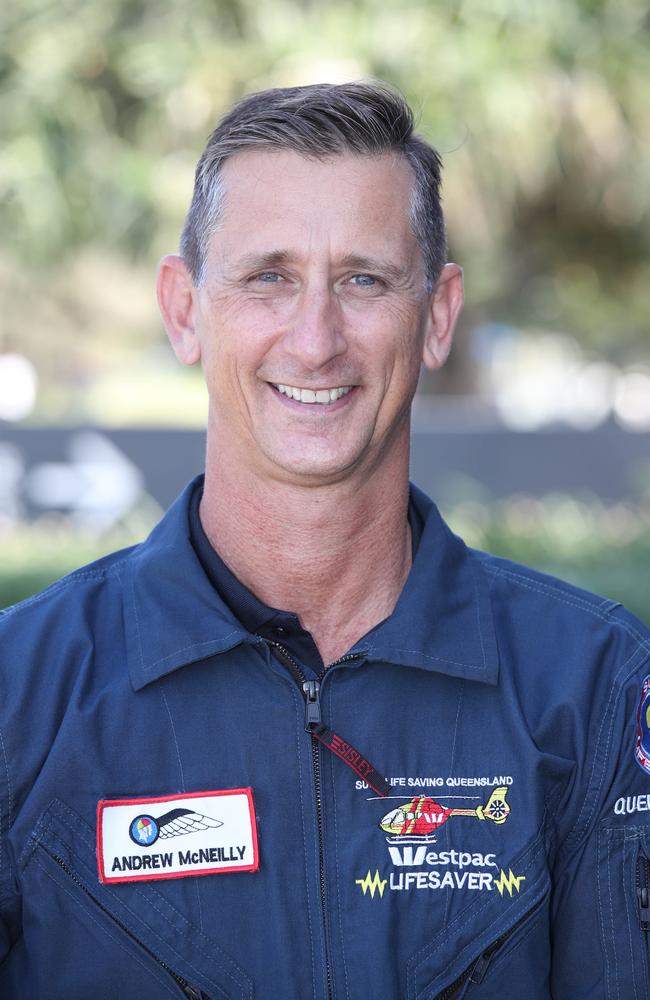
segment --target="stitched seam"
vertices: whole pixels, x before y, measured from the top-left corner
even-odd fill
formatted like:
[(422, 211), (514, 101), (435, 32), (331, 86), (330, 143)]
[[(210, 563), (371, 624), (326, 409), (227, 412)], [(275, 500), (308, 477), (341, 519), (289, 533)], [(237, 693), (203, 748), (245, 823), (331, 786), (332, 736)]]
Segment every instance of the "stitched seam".
[[(214, 648), (216, 642), (221, 643), (225, 643), (231, 636), (241, 634), (241, 630), (235, 629), (228, 633), (219, 640), (212, 639), (197, 643), (194, 642), (179, 648), (168, 654), (152, 662), (145, 666), (143, 658), (142, 647), (140, 640), (140, 629), (136, 611), (136, 617), (138, 633), (138, 641), (140, 645), (140, 658), (142, 666), (144, 672), (150, 672), (153, 668), (171, 660), (179, 654), (194, 649), (199, 650), (206, 646)], [(214, 652), (221, 652), (226, 650), (216, 648)]]
[(130, 593), (135, 621), (137, 640), (139, 652), (140, 664), (143, 672), (146, 672), (144, 661), (143, 648), (138, 610), (135, 592), (135, 588), (133, 578), (130, 581)]
[(490, 962), (489, 969), (490, 974), (494, 972), (499, 966), (503, 962), (510, 957), (537, 928), (538, 921), (544, 916), (544, 910), (542, 906), (539, 913), (532, 918), (529, 925), (517, 940), (503, 953), (496, 956), (495, 960)]
[(630, 908), (626, 904), (624, 907), (627, 919), (628, 935), (628, 939), (630, 951), (630, 962), (632, 970), (632, 983), (634, 990), (634, 994), (635, 1000), (638, 1000), (638, 995), (636, 987), (637, 979), (635, 958), (631, 925), (630, 918)]
[[(438, 934), (439, 942), (431, 946), (424, 946), (410, 961), (418, 969), (426, 962), (430, 960), (446, 943), (452, 930), (459, 924), (463, 924), (469, 917), (474, 922), (491, 903), (488, 898), (481, 900), (476, 908), (471, 904), (459, 913), (451, 923), (447, 924), (444, 935)], [(542, 853), (543, 845), (540, 840), (534, 847), (529, 848), (518, 862), (519, 866), (523, 866), (527, 871), (531, 867), (538, 854)], [(475, 946), (473, 942), (469, 942), (460, 952), (456, 952), (440, 975), (443, 976), (454, 962), (469, 949)], [(543, 871), (534, 881), (529, 894), (533, 895), (536, 886), (543, 878)], [(517, 905), (515, 900), (504, 912), (505, 913)], [(527, 863), (523, 860), (529, 855)], [(416, 980), (414, 975), (414, 990)]]
[(483, 669), (487, 671), (487, 661), (481, 626), (480, 613), (479, 594), (477, 582), (473, 573), (472, 578), (475, 597), (475, 608), (477, 624), (477, 629), (480, 643), (483, 662)]
[[(594, 790), (593, 801), (590, 811), (584, 822), (585, 833), (590, 824), (597, 806), (598, 797), (604, 780), (613, 732), (614, 722), (614, 708), (623, 691), (624, 686), (627, 681), (642, 664), (643, 660), (635, 664), (619, 682), (619, 679), (631, 661), (635, 659), (640, 650), (635, 650), (621, 666), (613, 679), (609, 698), (606, 704), (596, 742), (596, 751), (593, 755), (592, 766), (580, 812), (574, 825), (565, 838), (564, 844), (565, 850), (569, 845), (573, 837), (579, 840), (579, 830), (581, 821), (586, 808), (590, 790), (595, 777), (596, 769), (599, 759), (601, 760), (601, 772), (597, 785)], [(602, 754), (598, 752), (604, 733), (608, 716), (610, 720), (606, 743)]]
[[(197, 944), (195, 936), (194, 942), (201, 955), (214, 965), (218, 973), (223, 973), (248, 995), (252, 995), (250, 985), (240, 981), (234, 971), (230, 972), (225, 964), (221, 964), (222, 958), (228, 963), (234, 962), (213, 942), (205, 941), (211, 948), (221, 953), (219, 957), (219, 964), (215, 963), (213, 955)], [(148, 895), (137, 885), (134, 891), (145, 900), (148, 906), (155, 910), (178, 936), (179, 927), (156, 904), (153, 898), (155, 891)], [(203, 978), (204, 974), (179, 951), (171, 942), (165, 941), (164, 944), (176, 955), (188, 965), (199, 977)], [(124, 909), (136, 922), (142, 922), (138, 915), (125, 900), (121, 898), (120, 903)], [(195, 930), (186, 918), (180, 913), (174, 911), (180, 922), (189, 929)], [(83, 870), (88, 878), (89, 868), (77, 857), (76, 862)], [(149, 932), (156, 935), (155, 929), (148, 928)], [(67, 849), (72, 852), (70, 845), (66, 844)], [(217, 984), (210, 980), (211, 984), (218, 988)], [(198, 935), (204, 939), (203, 934)]]
[(611, 843), (611, 840), (607, 840), (607, 883), (610, 911), (610, 921), (611, 923), (610, 936), (613, 952), (613, 966), (616, 988), (616, 997), (620, 997), (619, 981), (618, 976), (618, 967), (616, 952), (616, 938), (614, 926), (614, 909), (612, 895)]
[[(609, 998), (611, 994), (611, 989), (609, 984), (610, 976), (610, 964), (608, 959), (607, 940), (607, 936), (605, 922), (605, 915), (603, 909), (603, 894), (601, 888), (601, 864), (596, 864), (597, 894), (597, 898), (599, 915), (601, 927), (601, 939), (603, 950), (605, 971), (606, 989), (606, 994)], [(597, 840), (599, 856), (603, 849), (602, 840), (602, 832), (599, 832)]]
[[(485, 672), (485, 666), (478, 665), (460, 661), (456, 661), (449, 658), (436, 656), (425, 653), (421, 650), (417, 649), (407, 649), (400, 648), (390, 651), (394, 653), (412, 654), (420, 656), (427, 660), (446, 663), (476, 671)], [(375, 652), (377, 647), (372, 645), (369, 649), (370, 658)], [(382, 655), (382, 662), (385, 662), (385, 658)]]
[[(182, 790), (185, 791), (187, 787), (185, 779), (175, 725), (166, 695), (164, 690), (161, 686), (161, 696), (169, 718), (180, 771), (181, 783)], [(199, 928), (203, 933), (203, 919), (200, 889), (200, 879), (195, 879), (195, 891), (199, 923)]]
[(175, 725), (172, 716), (164, 689), (161, 687), (160, 691), (163, 702), (169, 718), (171, 728), (178, 761), (183, 793), (186, 789), (186, 785), (180, 752)]
[[(469, 914), (472, 920), (484, 909), (489, 905), (490, 901), (487, 897), (484, 901), (480, 899), (478, 907), (474, 908), (475, 904), (470, 904), (460, 911), (451, 923), (446, 925), (444, 938), (432, 947), (425, 945), (414, 957), (414, 963), (419, 966), (441, 948), (448, 938), (450, 929), (458, 924), (462, 925)], [(541, 851), (543, 846), (541, 841), (526, 850), (518, 863), (519, 867), (523, 867), (527, 870)], [(529, 859), (526, 863), (524, 859), (529, 855)], [(456, 953), (452, 962), (458, 957)], [(440, 933), (437, 937), (441, 937)]]
[(4, 609), (3, 617), (8, 618), (24, 609), (29, 608), (46, 600), (51, 596), (55, 595), (78, 581), (97, 580), (104, 580), (118, 572), (120, 568), (132, 558), (131, 554), (110, 567), (100, 570), (77, 570), (60, 580), (53, 583), (44, 590), (32, 596), (9, 608)]
[[(7, 839), (10, 830), (14, 806), (13, 790), (11, 781), (5, 742), (2, 733), (0, 729), (0, 745), (6, 778), (8, 798), (8, 810), (6, 828)], [(3, 871), (4, 865), (5, 843), (5, 838), (2, 832), (2, 816), (0, 813), (0, 875)], [(8, 869), (7, 874), (10, 879), (11, 876), (11, 865), (9, 852), (6, 850)]]
[(498, 567), (494, 567), (487, 565), (487, 570), (495, 575), (513, 578), (522, 588), (543, 594), (559, 602), (586, 612), (601, 620), (618, 626), (633, 638), (637, 640), (642, 648), (650, 650), (650, 639), (641, 633), (628, 623), (609, 614), (604, 614), (599, 610), (600, 606), (595, 606), (576, 595), (570, 600), (562, 593), (548, 584), (534, 583), (528, 578), (509, 570)]
[[(169, 908), (176, 918), (189, 929), (196, 930), (184, 915), (168, 904), (155, 888), (151, 887), (147, 894), (140, 887), (134, 884), (135, 892), (143, 898), (149, 906), (156, 910), (171, 928), (178, 934), (178, 926), (172, 922), (167, 915), (163, 913), (150, 897), (156, 896)], [(241, 970), (237, 969), (236, 963), (213, 941), (206, 937), (203, 933), (199, 932), (207, 947), (216, 950), (221, 953), (220, 958), (226, 963), (230, 963), (248, 980), (248, 984), (244, 982), (239, 982), (236, 975), (229, 972), (227, 968), (220, 965), (216, 965), (217, 970), (226, 974), (244, 991), (252, 996), (252, 988), (249, 977)], [(86, 830), (79, 823), (73, 831), (90, 847), (95, 850), (95, 842), (86, 834)], [(63, 803), (59, 803), (71, 820), (75, 821), (75, 814)], [(121, 900), (122, 904), (127, 911), (138, 921), (138, 916), (125, 901)], [(90, 870), (81, 859), (77, 858), (77, 862), (88, 877)], [(54, 817), (52, 816), (42, 834), (50, 833)], [(198, 946), (198, 950), (211, 962), (214, 961), (211, 955)], [(71, 846), (64, 841), (60, 836), (54, 833), (65, 845), (69, 851), (73, 853)], [(43, 845), (43, 849), (47, 852), (47, 848)], [(200, 975), (200, 971), (193, 969)]]
[[(447, 965), (443, 974), (446, 974), (453, 963), (458, 957), (466, 952), (471, 952), (475, 946), (474, 942), (470, 942), (457, 954), (453, 958)], [(539, 885), (543, 883), (543, 871), (533, 883), (533, 887), (530, 892), (533, 894), (538, 890)], [(542, 896), (536, 899), (533, 895), (533, 902), (531, 903), (530, 910), (537, 905)], [(540, 853), (542, 849), (541, 844), (539, 848), (532, 857), (531, 855), (530, 864), (531, 864), (538, 853)], [(438, 948), (442, 946), (441, 943)], [(511, 909), (512, 907), (507, 908)]]
[[(453, 775), (455, 772), (455, 757), (460, 718), (465, 689), (465, 682), (461, 680), (453, 735), (450, 762), (449, 774)], [(445, 925), (449, 917), (449, 913), (452, 903), (452, 893), (446, 893), (447, 897), (445, 907)], [(446, 829), (446, 848), (449, 849), (450, 845), (450, 830)]]
[[(467, 952), (471, 953), (475, 946), (475, 942), (471, 941), (459, 952), (457, 952), (444, 969), (436, 978), (444, 977), (455, 961), (461, 956)], [(415, 1000), (426, 1000), (425, 992), (430, 988), (427, 986), (424, 991), (415, 996)], [(530, 908), (531, 910), (538, 905), (544, 895), (540, 895), (539, 898), (534, 899)], [(535, 888), (531, 891), (533, 892), (537, 890), (540, 879), (537, 879), (533, 884)], [(437, 987), (435, 991), (431, 996), (434, 998), (438, 995)]]
[(165, 980), (158, 971), (147, 966), (140, 956), (134, 953), (136, 945), (130, 951), (114, 932), (102, 925), (99, 919), (94, 915), (89, 906), (85, 905), (71, 890), (60, 884), (58, 880), (48, 871), (39, 859), (35, 858), (36, 863), (46, 877), (53, 881), (56, 886), (69, 897), (76, 906), (81, 909), (85, 917), (89, 918), (99, 929), (102, 935), (106, 935), (112, 939), (117, 946), (140, 965), (148, 975), (163, 985), (167, 992), (173, 996), (178, 996), (177, 991), (172, 990), (171, 982)]
[[(218, 974), (223, 973), (237, 985), (242, 992), (249, 996), (252, 995), (251, 982), (243, 971), (238, 969), (236, 963), (219, 946), (205, 938), (204, 934), (199, 931), (199, 937), (204, 941), (205, 945), (217, 952), (219, 959), (218, 965), (214, 959), (214, 955), (197, 944), (197, 948), (201, 955), (214, 965)], [(155, 894), (165, 905), (170, 905), (155, 891), (150, 896), (145, 893), (140, 886), (136, 886), (136, 894), (144, 899), (148, 906), (154, 909), (176, 934), (178, 934), (178, 927), (152, 898)], [(201, 972), (170, 943), (165, 943), (200, 976)], [(137, 922), (138, 914), (122, 899), (123, 906)], [(196, 930), (182, 914), (174, 912), (188, 929)], [(233, 965), (232, 971), (228, 970), (227, 965)]]

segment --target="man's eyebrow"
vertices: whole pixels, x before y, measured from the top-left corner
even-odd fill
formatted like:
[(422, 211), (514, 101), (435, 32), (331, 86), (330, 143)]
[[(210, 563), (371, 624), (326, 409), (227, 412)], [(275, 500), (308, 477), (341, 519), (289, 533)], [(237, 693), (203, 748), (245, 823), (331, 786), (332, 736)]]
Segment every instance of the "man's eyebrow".
[(260, 270), (270, 269), (287, 263), (291, 258), (289, 251), (281, 249), (274, 249), (274, 250), (262, 252), (252, 252), (244, 254), (233, 261), (236, 268), (243, 271), (251, 269)]
[[(338, 266), (361, 272), (377, 273), (395, 283), (401, 283), (412, 280), (412, 276), (410, 268), (398, 265), (389, 260), (351, 253), (342, 257), (338, 262)], [(263, 270), (285, 265), (295, 259), (295, 254), (287, 249), (275, 249), (267, 251), (246, 253), (232, 262), (238, 271)]]

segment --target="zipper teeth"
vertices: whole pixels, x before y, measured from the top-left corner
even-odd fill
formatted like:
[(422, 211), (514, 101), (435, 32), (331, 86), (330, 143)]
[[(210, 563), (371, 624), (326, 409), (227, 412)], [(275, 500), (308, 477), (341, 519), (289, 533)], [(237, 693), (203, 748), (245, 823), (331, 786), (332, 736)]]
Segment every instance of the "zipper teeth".
[(440, 994), (436, 998), (436, 1000), (452, 1000), (466, 981), (471, 975), (478, 961), (482, 958), (488, 960), (491, 956), (504, 942), (512, 932), (513, 929), (504, 934), (479, 956), (480, 957)]
[(539, 900), (535, 905), (498, 938), (484, 950), (464, 972), (440, 994), (436, 995), (435, 1000), (452, 1000), (465, 983), (471, 976), (475, 968), (481, 959), (489, 961), (515, 931), (536, 912), (543, 902)]
[[(321, 903), (325, 941), (327, 992), (328, 1000), (333, 1000), (333, 987), (327, 937), (327, 918), (325, 872), (324, 844), (322, 814), (319, 748), (317, 739), (312, 734), (312, 761), (315, 791), (319, 854), (319, 868)], [(306, 682), (305, 676), (299, 665), (287, 649), (281, 644), (269, 639), (269, 644), (280, 654), (283, 661), (297, 680), (301, 688)], [(347, 661), (358, 658), (357, 654), (348, 654), (329, 665), (326, 669)]]
[[(637, 895), (641, 908), (644, 904), (643, 893), (644, 888), (646, 895), (646, 906), (650, 887), (650, 860), (644, 854), (640, 852), (637, 861), (635, 877)], [(641, 915), (640, 925), (642, 930), (647, 933), (650, 929), (650, 924), (643, 919), (643, 915)], [(642, 869), (646, 878), (642, 881)]]
[[(275, 640), (263, 639), (263, 641), (280, 653), (283, 660), (296, 679), (298, 679), (301, 685), (306, 682), (306, 678), (299, 665), (285, 646)], [(360, 651), (359, 653), (352, 653), (346, 654), (325, 667), (325, 670), (318, 675), (321, 679), (325, 673), (333, 667), (337, 666), (343, 663), (358, 659), (364, 654)]]
[[(50, 855), (69, 878), (79, 887), (108, 918), (122, 930), (160, 966), (174, 979), (184, 992), (190, 990), (194, 991), (194, 987), (186, 980), (172, 969), (136, 937), (125, 924), (114, 916), (87, 888), (80, 880), (74, 871), (69, 868), (65, 861), (56, 854)], [(196, 992), (187, 994), (197, 996)], [(197, 995), (202, 997), (205, 995), (201, 993)]]
[(328, 952), (325, 871), (324, 846), (322, 815), (321, 786), (320, 773), (319, 750), (316, 738), (312, 735), (312, 758), (315, 788), (317, 823), (319, 842), (319, 867), (321, 902), (324, 925), (326, 961), (327, 993), (329, 1000), (333, 997), (333, 988), (331, 972), (331, 965)]

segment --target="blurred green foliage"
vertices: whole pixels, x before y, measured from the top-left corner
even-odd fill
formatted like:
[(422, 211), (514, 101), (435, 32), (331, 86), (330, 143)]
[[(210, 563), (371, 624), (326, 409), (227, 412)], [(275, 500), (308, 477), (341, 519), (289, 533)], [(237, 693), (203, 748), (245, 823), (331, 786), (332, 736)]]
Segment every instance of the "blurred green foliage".
[[(550, 495), (542, 499), (520, 496), (487, 505), (476, 500), (464, 501), (444, 511), (451, 525), (469, 544), (552, 574), (624, 604), (646, 623), (650, 624), (650, 512), (648, 503), (606, 505), (593, 498), (581, 499), (565, 495)], [(52, 520), (8, 532), (1, 539), (3, 558), (0, 567), (0, 607), (7, 606), (33, 594), (76, 567), (109, 552), (132, 544), (145, 535), (157, 516), (153, 509), (144, 509), (140, 514), (108, 535), (98, 539), (76, 532)]]
[[(486, 318), (530, 328), (561, 329), (619, 360), (638, 357), (647, 339), (650, 292), (650, 191), (650, 13), (644, 0), (357, 0), (279, 0), (270, 5), (244, 0), (196, 0), (191, 4), (145, 0), (7, 0), (0, 10), (0, 349), (24, 352), (35, 361), (42, 381), (36, 418), (77, 419), (88, 416), (93, 387), (102, 376), (134, 369), (136, 355), (144, 377), (170, 363), (159, 347), (160, 329), (152, 293), (153, 268), (160, 253), (174, 248), (190, 195), (194, 163), (219, 114), (243, 93), (270, 86), (378, 76), (400, 87), (420, 114), (421, 130), (445, 153), (445, 201), (453, 254), (467, 267), (468, 326)], [(467, 356), (461, 351), (447, 374), (455, 390), (468, 388)], [(113, 397), (128, 410), (131, 398), (127, 389)], [(161, 391), (155, 419), (165, 416), (166, 394)]]
[(451, 526), (471, 545), (564, 579), (586, 589), (622, 603), (650, 625), (650, 497), (637, 502), (606, 504), (592, 496), (581, 498), (563, 494), (550, 494), (541, 498), (514, 496), (489, 504), (473, 499), (460, 502), (446, 511)]

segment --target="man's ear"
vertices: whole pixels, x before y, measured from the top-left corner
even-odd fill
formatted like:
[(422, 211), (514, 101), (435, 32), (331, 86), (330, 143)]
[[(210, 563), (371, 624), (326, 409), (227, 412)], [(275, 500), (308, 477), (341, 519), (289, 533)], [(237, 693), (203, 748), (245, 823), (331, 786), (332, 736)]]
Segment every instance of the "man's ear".
[(183, 364), (192, 365), (198, 362), (201, 357), (200, 343), (194, 323), (194, 283), (182, 257), (175, 254), (169, 254), (162, 258), (159, 266), (157, 284), (158, 303), (169, 339), (177, 359)]
[(463, 305), (463, 271), (457, 264), (449, 263), (443, 267), (432, 295), (423, 352), (423, 364), (430, 370), (438, 369), (445, 363), (451, 348), (455, 326)]

